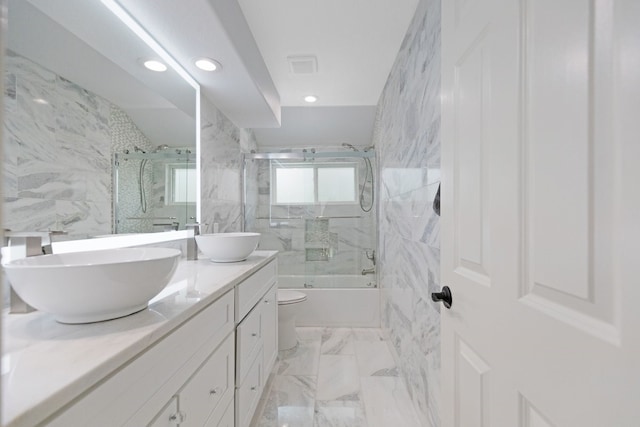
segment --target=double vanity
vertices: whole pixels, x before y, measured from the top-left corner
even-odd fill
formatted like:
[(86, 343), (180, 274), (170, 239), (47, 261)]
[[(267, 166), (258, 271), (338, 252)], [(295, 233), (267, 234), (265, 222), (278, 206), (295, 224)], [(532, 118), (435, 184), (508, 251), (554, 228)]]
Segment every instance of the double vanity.
[(277, 264), (275, 251), (255, 251), (246, 261), (224, 264), (213, 263), (208, 260), (180, 261), (172, 280), (150, 303), (148, 308), (135, 314), (110, 321), (79, 325), (60, 324), (51, 315), (41, 312), (3, 316), (2, 402), (3, 426), (195, 426), (246, 427), (250, 424), (277, 356)]

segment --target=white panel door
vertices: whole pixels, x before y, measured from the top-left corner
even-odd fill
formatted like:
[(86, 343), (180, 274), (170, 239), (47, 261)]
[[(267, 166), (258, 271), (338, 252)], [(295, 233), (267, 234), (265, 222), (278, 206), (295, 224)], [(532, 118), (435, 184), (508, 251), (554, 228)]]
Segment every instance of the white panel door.
[(631, 0), (447, 0), (442, 2), (442, 284), (450, 286), (454, 302), (449, 310), (442, 306), (442, 427), (505, 426), (540, 426), (613, 427), (640, 426), (640, 24), (640, 1)]

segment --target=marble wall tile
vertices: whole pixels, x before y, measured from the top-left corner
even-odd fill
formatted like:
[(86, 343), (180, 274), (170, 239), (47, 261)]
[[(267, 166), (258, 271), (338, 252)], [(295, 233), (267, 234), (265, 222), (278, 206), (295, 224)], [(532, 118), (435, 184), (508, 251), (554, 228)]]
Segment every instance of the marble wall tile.
[[(220, 232), (240, 231), (243, 227), (242, 206), (242, 183), (243, 166), (241, 153), (253, 150), (257, 147), (254, 133), (249, 129), (241, 129), (237, 127), (230, 121), (206, 98), (201, 97), (201, 208), (202, 222), (208, 224), (209, 233), (213, 231), (213, 224), (217, 223)], [(249, 189), (245, 194), (247, 201), (245, 211), (252, 214), (251, 218), (255, 218), (257, 202), (257, 170), (250, 166), (247, 170)]]
[[(432, 211), (432, 203), (440, 178), (440, 0), (421, 0), (379, 101), (374, 136), (379, 166), (379, 259), (378, 270), (382, 301), (382, 326), (389, 335), (394, 352), (397, 356), (398, 371), (407, 382), (410, 398), (418, 409), (423, 425), (440, 426), (439, 413), (440, 341), (439, 307), (430, 301), (430, 293), (440, 288), (439, 247), (439, 217)], [(381, 384), (363, 384), (365, 397)]]
[(5, 58), (4, 127), (5, 136), (3, 167), (3, 194), (5, 198), (3, 226), (15, 230), (65, 229), (69, 234), (65, 238), (82, 238), (93, 235), (111, 233), (112, 217), (112, 153), (132, 149), (134, 145), (148, 150), (153, 146), (123, 111), (105, 99), (9, 50)]

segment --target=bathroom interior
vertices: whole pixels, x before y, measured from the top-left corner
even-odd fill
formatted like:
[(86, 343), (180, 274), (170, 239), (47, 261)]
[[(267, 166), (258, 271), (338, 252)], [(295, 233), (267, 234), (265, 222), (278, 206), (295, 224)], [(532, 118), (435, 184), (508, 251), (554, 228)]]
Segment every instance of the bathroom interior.
[[(377, 33), (374, 27), (390, 9), (381, 1), (371, 10), (371, 21), (357, 29), (384, 44), (384, 65), (359, 87), (353, 76), (338, 83), (336, 66), (353, 66), (363, 58), (351, 58), (343, 65), (331, 62), (352, 54), (335, 53), (335, 40), (354, 30), (345, 22), (325, 43), (326, 59), (312, 47), (278, 46), (279, 51), (290, 50), (283, 66), (302, 67), (301, 74), (280, 71), (292, 86), (286, 93), (272, 81), (274, 70), (264, 65), (245, 70), (243, 63), (260, 58), (261, 39), (268, 44), (268, 25), (260, 24), (260, 4), (248, 1), (224, 6), (197, 0), (181, 19), (192, 20), (199, 7), (208, 19), (225, 18), (210, 31), (211, 40), (220, 32), (230, 46), (203, 44), (186, 31), (182, 38), (163, 30), (170, 17), (134, 1), (118, 1), (173, 57), (212, 56), (222, 69), (211, 74), (192, 67), (188, 71), (198, 88), (171, 67), (162, 74), (143, 69), (139, 59), (159, 57), (100, 2), (58, 2), (10, 0), (5, 54), (3, 228), (12, 231), (52, 231), (53, 252), (70, 242), (96, 242), (184, 233), (189, 223), (200, 223), (200, 233), (260, 232), (259, 251), (277, 251), (278, 288), (303, 292), (306, 298), (296, 313), (298, 352), (309, 359), (294, 361), (298, 355), (281, 352), (281, 367), (271, 375), (271, 394), (264, 392), (252, 425), (365, 425), (367, 417), (357, 372), (355, 344), (365, 353), (382, 353), (379, 382), (369, 387), (372, 391), (400, 383), (404, 400), (380, 422), (395, 416), (399, 423), (415, 411), (413, 425), (438, 424), (435, 398), (438, 388), (437, 309), (425, 300), (429, 290), (437, 288), (437, 218), (430, 208), (438, 185), (438, 2), (419, 4), (414, 0), (404, 2), (388, 31)], [(317, 377), (321, 357), (353, 364), (356, 383), (320, 401), (310, 389), (290, 382), (303, 374)], [(404, 97), (419, 93), (428, 114), (403, 131), (390, 124), (404, 115)], [(398, 272), (418, 276), (423, 290), (412, 291), (396, 281)], [(301, 404), (274, 401), (278, 387), (307, 399)], [(405, 58), (411, 45), (428, 42), (431, 47), (418, 58)], [(332, 25), (335, 9), (318, 10), (310, 3), (305, 6)], [(407, 256), (417, 244), (428, 259), (414, 265)], [(13, 426), (31, 418), (14, 415), (4, 402), (4, 414)], [(405, 70), (407, 61), (427, 61), (425, 71)], [(416, 87), (404, 95), (397, 90), (400, 79)], [(243, 50), (236, 44), (248, 33), (254, 43)], [(180, 247), (180, 239), (151, 245)], [(312, 93), (320, 99), (313, 105), (301, 99)], [(391, 297), (400, 290), (409, 306)], [(3, 396), (11, 396), (13, 385), (5, 382)], [(425, 333), (432, 335), (430, 348), (423, 349)], [(8, 288), (4, 288), (5, 308), (9, 303)], [(194, 47), (183, 53), (181, 43)], [(122, 246), (146, 244), (135, 240)], [(327, 32), (317, 29), (309, 38)], [(339, 99), (341, 89), (350, 94)]]
[[(14, 293), (3, 277), (1, 425), (12, 426), (116, 425), (261, 427), (390, 426), (449, 426), (452, 411), (442, 394), (441, 333), (441, 311), (446, 307), (433, 298), (442, 289), (440, 240), (441, 108), (447, 100), (441, 94), (441, 0), (310, 1), (184, 0), (179, 11), (170, 0), (4, 0), (2, 215), (5, 245), (31, 241), (22, 234), (35, 233), (54, 255), (129, 249), (175, 250), (173, 271), (140, 312), (112, 320), (66, 321), (45, 311), (12, 314)], [(260, 234), (256, 252), (238, 262), (218, 262), (204, 251), (206, 236)], [(161, 72), (145, 69), (148, 58), (160, 62)], [(208, 70), (193, 65), (197, 59), (209, 59)], [(470, 358), (471, 367), (482, 371), (483, 360)], [(543, 417), (531, 426), (552, 425)], [(137, 272), (128, 279), (146, 281)]]

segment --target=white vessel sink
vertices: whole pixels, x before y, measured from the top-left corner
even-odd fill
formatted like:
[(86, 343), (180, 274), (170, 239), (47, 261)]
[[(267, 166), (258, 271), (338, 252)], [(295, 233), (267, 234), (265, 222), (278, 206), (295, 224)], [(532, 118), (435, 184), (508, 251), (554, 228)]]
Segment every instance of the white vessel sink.
[(257, 247), (260, 237), (260, 233), (240, 232), (235, 232), (231, 233), (219, 233), (199, 235), (195, 237), (198, 247), (203, 253), (208, 258), (215, 262), (236, 262), (245, 260)]
[(176, 269), (181, 253), (178, 249), (160, 248), (122, 248), (84, 252), (38, 256), (20, 259), (7, 263), (4, 267), (10, 282), (15, 291), (25, 302), (39, 310), (53, 314), (56, 320), (62, 323), (87, 323), (112, 319), (128, 315), (146, 308), (150, 299), (156, 295), (168, 284)]

